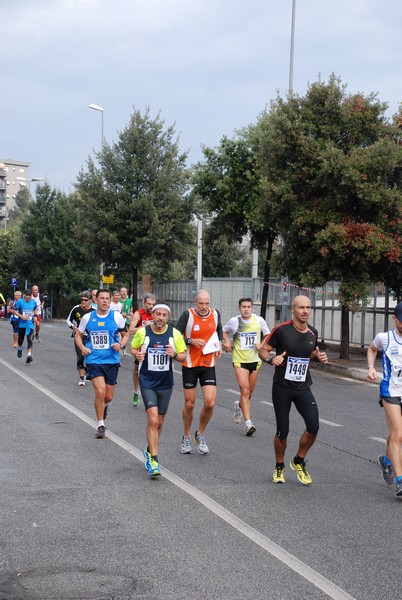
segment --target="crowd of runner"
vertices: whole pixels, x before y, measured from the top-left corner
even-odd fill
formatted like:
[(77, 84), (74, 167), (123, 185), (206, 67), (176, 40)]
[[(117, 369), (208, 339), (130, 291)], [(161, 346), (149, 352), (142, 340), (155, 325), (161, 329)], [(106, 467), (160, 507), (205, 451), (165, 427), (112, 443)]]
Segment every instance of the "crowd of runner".
[[(295, 296), (291, 306), (292, 318), (270, 330), (265, 320), (254, 313), (252, 298), (240, 298), (239, 314), (234, 316), (223, 327), (219, 310), (210, 306), (210, 294), (205, 290), (198, 290), (193, 306), (182, 312), (174, 328), (169, 322), (171, 309), (166, 302), (158, 301), (153, 294), (145, 294), (143, 307), (135, 311), (125, 287), (116, 292), (103, 289), (82, 292), (78, 303), (71, 310), (66, 320), (74, 338), (79, 387), (91, 380), (95, 395), (94, 404), (97, 421), (96, 439), (105, 439), (108, 405), (113, 399), (121, 358), (128, 348), (134, 359), (132, 406), (137, 407), (141, 398), (146, 410), (147, 424), (146, 429), (147, 445), (144, 451), (145, 467), (152, 478), (160, 475), (158, 445), (173, 389), (173, 361), (181, 363), (184, 401), (182, 413), (183, 431), (180, 450), (182, 454), (192, 453), (194, 440), (198, 454), (207, 455), (206, 429), (214, 411), (217, 386), (215, 366), (223, 351), (232, 353), (232, 362), (240, 394), (233, 407), (233, 420), (238, 424), (244, 419), (245, 435), (250, 437), (257, 431), (251, 417), (253, 393), (263, 361), (275, 368), (272, 390), (272, 399), (276, 420), (276, 432), (274, 438), (275, 465), (271, 481), (276, 484), (285, 484), (285, 454), (289, 429), (289, 419), (292, 403), (303, 418), (305, 425), (296, 452), (288, 464), (302, 485), (311, 485), (312, 478), (306, 467), (306, 455), (316, 440), (319, 427), (319, 414), (316, 400), (311, 391), (311, 360), (328, 363), (328, 357), (318, 346), (318, 331), (308, 323), (312, 304), (307, 296)], [(393, 318), (396, 327), (390, 331), (378, 333), (368, 349), (368, 380), (375, 383), (377, 376), (374, 364), (378, 349), (382, 351), (383, 378), (380, 387), (380, 405), (383, 409), (389, 430), (386, 454), (379, 456), (378, 461), (385, 483), (395, 486), (395, 495), (402, 498), (402, 301), (395, 308)], [(36, 285), (22, 293), (17, 291), (8, 307), (17, 357), (21, 359), (26, 338), (26, 362), (31, 364), (33, 341), (40, 342), (40, 326), (43, 303)], [(201, 388), (203, 401), (197, 425), (191, 436), (198, 383)]]

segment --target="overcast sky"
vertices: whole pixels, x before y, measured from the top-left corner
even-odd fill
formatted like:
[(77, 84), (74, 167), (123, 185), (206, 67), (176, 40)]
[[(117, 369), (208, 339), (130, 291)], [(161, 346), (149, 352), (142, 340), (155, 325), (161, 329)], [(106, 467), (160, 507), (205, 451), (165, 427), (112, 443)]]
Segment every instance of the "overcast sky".
[[(0, 89), (0, 157), (31, 162), (30, 177), (46, 178), (51, 186), (69, 192), (88, 156), (101, 148), (101, 113), (87, 108), (92, 102), (104, 108), (104, 136), (109, 143), (116, 141), (118, 133), (127, 126), (134, 107), (142, 112), (149, 105), (153, 117), (159, 113), (167, 126), (175, 124), (182, 150), (189, 150), (189, 165), (202, 158), (201, 145), (216, 147), (224, 134), (232, 138), (236, 130), (253, 123), (278, 92), (285, 97), (289, 83), (292, 0), (16, 0), (2, 1), (0, 43), (1, 68)], [(389, 115), (396, 113), (401, 99), (402, 47), (401, 40), (402, 0), (296, 0), (294, 67), (293, 89), (300, 95), (305, 95), (308, 84), (333, 73), (341, 77), (349, 92), (378, 92), (380, 100), (389, 103)]]

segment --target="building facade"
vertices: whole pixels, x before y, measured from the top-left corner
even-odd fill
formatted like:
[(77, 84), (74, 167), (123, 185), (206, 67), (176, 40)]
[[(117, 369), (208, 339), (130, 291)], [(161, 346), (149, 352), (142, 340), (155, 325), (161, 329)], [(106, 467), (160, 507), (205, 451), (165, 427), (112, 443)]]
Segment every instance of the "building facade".
[(0, 228), (5, 229), (7, 226), (8, 212), (16, 206), (16, 197), (19, 191), (25, 187), (29, 189), (30, 178), (29, 173), (30, 162), (17, 161), (9, 159), (4, 159), (0, 158)]

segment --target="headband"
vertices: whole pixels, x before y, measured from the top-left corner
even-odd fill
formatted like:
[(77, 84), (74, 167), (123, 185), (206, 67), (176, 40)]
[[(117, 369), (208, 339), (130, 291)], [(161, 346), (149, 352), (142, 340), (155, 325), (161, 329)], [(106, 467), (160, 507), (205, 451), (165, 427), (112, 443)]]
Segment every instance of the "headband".
[(170, 315), (171, 310), (169, 306), (166, 304), (162, 303), (158, 303), (153, 306), (152, 311), (153, 312), (157, 309), (164, 309), (168, 311)]

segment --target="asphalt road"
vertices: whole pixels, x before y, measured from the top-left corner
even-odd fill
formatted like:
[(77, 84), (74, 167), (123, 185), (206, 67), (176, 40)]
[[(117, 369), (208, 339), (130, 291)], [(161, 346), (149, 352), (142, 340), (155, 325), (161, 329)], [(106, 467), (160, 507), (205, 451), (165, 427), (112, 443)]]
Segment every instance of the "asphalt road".
[[(238, 397), (230, 356), (224, 356), (218, 364), (219, 401), (207, 432), (210, 455), (180, 455), (182, 391), (178, 364), (174, 391), (160, 446), (161, 477), (153, 481), (143, 467), (142, 450), (145, 444), (145, 416), (143, 407), (132, 408), (132, 359), (124, 356), (115, 397), (108, 418), (108, 439), (96, 441), (92, 386), (78, 387), (73, 342), (64, 323), (42, 323), (42, 342), (34, 344), (32, 365), (16, 357), (9, 322), (0, 321), (1, 436), (0, 441), (0, 600), (256, 600), (343, 599), (375, 600), (401, 597), (401, 563), (399, 547), (402, 503), (395, 498), (393, 489), (384, 485), (375, 459), (385, 448), (386, 429), (375, 386), (314, 370), (314, 391), (320, 408), (321, 426), (318, 440), (309, 455), (308, 468), (314, 480), (311, 486), (301, 486), (288, 466), (285, 471), (286, 485), (274, 485), (271, 480), (274, 463), (272, 444), (275, 427), (270, 395), (273, 368), (263, 365), (253, 401), (253, 419), (258, 430), (251, 439), (244, 435), (244, 425), (235, 425), (232, 419), (233, 400)], [(293, 408), (287, 460), (294, 454), (304, 422)]]

